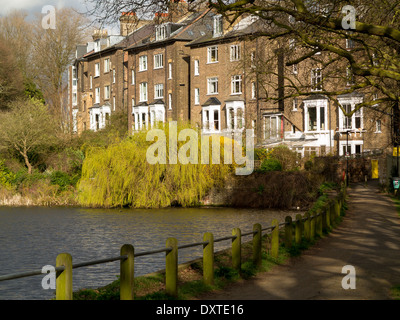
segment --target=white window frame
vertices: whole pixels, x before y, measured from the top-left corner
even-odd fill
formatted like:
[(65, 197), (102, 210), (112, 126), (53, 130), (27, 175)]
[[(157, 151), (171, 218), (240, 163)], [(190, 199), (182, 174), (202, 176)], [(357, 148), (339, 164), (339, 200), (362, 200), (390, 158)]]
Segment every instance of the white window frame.
[(160, 83), (162, 84), (156, 84), (154, 87), (154, 98), (157, 99), (162, 99), (164, 96), (164, 84)]
[(110, 70), (110, 60), (111, 59), (107, 58), (105, 59), (104, 60), (104, 73), (108, 73)]
[(213, 18), (213, 37), (218, 37), (222, 35), (223, 33), (222, 15), (215, 15)]
[(94, 76), (90, 75), (89, 80), (89, 89), (92, 90), (93, 88), (93, 77)]
[(194, 93), (194, 104), (196, 105), (200, 105), (200, 89), (198, 88), (193, 89), (195, 90)]
[[(220, 132), (221, 130), (221, 110), (220, 105), (211, 105), (207, 106), (203, 106), (202, 109), (202, 123), (203, 127), (202, 131), (206, 133), (213, 133)], [(219, 127), (215, 128), (215, 123), (216, 121), (214, 116), (216, 111), (218, 115), (218, 126)], [(208, 121), (206, 121), (206, 117), (204, 116), (208, 113), (209, 117)]]
[(100, 76), (100, 63), (96, 63), (95, 66), (95, 78)]
[(242, 75), (235, 75), (231, 77), (231, 95), (243, 94), (242, 93)]
[[(207, 63), (209, 64), (214, 63), (218, 63), (218, 46), (209, 46), (211, 47), (207, 47)], [(215, 56), (214, 59), (216, 60), (213, 60), (213, 56)]]
[(143, 71), (147, 71), (148, 66), (147, 61), (147, 55), (143, 55), (139, 56), (139, 72)]
[(148, 86), (147, 82), (144, 82), (140, 83), (139, 89), (140, 97), (140, 102), (146, 102), (148, 98), (147, 92)]
[(240, 44), (235, 44), (237, 45), (231, 45), (230, 48), (230, 60), (231, 62), (235, 61), (239, 61), (241, 57), (241, 48)]
[(199, 76), (199, 61), (200, 60), (196, 59), (194, 61), (194, 74), (195, 76)]
[(346, 148), (346, 149), (350, 149), (350, 154), (356, 154), (356, 147), (357, 145), (361, 145), (361, 149), (360, 151), (362, 154), (364, 146), (364, 141), (362, 140), (348, 140), (348, 143), (347, 140), (340, 140), (339, 143), (339, 156), (345, 156), (343, 149)]
[(163, 54), (161, 53), (157, 54), (154, 54), (154, 69), (162, 69), (164, 66), (163, 61), (164, 63), (163, 58)]
[[(339, 108), (338, 113), (339, 111), (339, 130), (342, 131), (355, 130), (359, 130), (364, 128), (363, 109), (364, 108), (360, 108), (358, 111), (354, 112), (351, 118), (351, 127), (347, 124), (345, 125), (346, 118), (341, 108), (337, 107)], [(353, 98), (342, 99), (340, 98), (337, 100), (344, 109), (346, 105), (350, 106), (350, 111), (353, 111), (356, 107), (357, 104), (362, 103), (362, 99), (361, 97)], [(356, 128), (356, 118), (360, 118), (360, 128)]]
[(115, 67), (112, 71), (113, 82), (111, 83), (115, 84), (116, 82), (116, 72)]
[(381, 119), (377, 119), (379, 120), (376, 120), (376, 129), (375, 133), (382, 133), (382, 123)]
[(110, 87), (111, 86), (107, 85), (105, 86), (104, 87), (104, 100), (109, 100), (110, 98)]
[(321, 91), (323, 90), (322, 81), (322, 71), (320, 68), (316, 68), (311, 70), (311, 91)]
[(293, 108), (292, 111), (298, 111), (299, 101), (299, 99), (295, 97), (294, 99), (293, 97), (293, 101), (292, 104)]
[(172, 63), (168, 63), (168, 79), (172, 79)]
[(168, 109), (171, 110), (172, 110), (172, 93), (169, 93), (168, 96)]
[(131, 85), (135, 85), (135, 71), (133, 68), (131, 71)]
[(226, 124), (227, 130), (232, 131), (240, 131), (244, 130), (245, 126), (245, 106), (244, 101), (228, 101), (230, 102), (226, 102)]
[[(304, 126), (305, 132), (310, 133), (327, 133), (329, 130), (328, 107), (327, 100), (324, 99), (320, 100), (304, 101)], [(310, 125), (310, 116), (309, 109), (311, 108), (315, 108), (316, 115), (315, 124), (315, 129), (311, 130)], [(321, 111), (323, 107), (323, 115)], [(324, 125), (322, 129), (322, 124)]]
[(166, 26), (164, 25), (158, 25), (157, 27), (156, 25), (155, 35), (156, 41), (160, 41), (165, 39), (167, 37), (167, 33)]
[(100, 96), (101, 92), (100, 91), (100, 87), (96, 87), (95, 90), (95, 103), (98, 104), (100, 103)]
[(113, 111), (117, 110), (116, 109), (116, 99), (115, 94), (112, 99), (113, 107)]
[(254, 82), (251, 82), (251, 99), (256, 99), (257, 97), (256, 86), (256, 82), (252, 81)]
[[(282, 114), (264, 114), (263, 117), (263, 122), (262, 126), (263, 132), (263, 139), (266, 140), (276, 141), (281, 139), (281, 133), (280, 131), (282, 118)], [(274, 137), (270, 134), (274, 132), (272, 131), (271, 130), (271, 120), (272, 118), (276, 119), (276, 124), (275, 122), (276, 128), (276, 132)], [(269, 122), (269, 126), (270, 130), (269, 129), (269, 133), (267, 136), (267, 125), (266, 127), (267, 122)]]
[[(210, 95), (218, 94), (218, 77), (209, 77), (211, 78), (207, 78), (207, 94)], [(212, 89), (214, 90), (211, 90)]]

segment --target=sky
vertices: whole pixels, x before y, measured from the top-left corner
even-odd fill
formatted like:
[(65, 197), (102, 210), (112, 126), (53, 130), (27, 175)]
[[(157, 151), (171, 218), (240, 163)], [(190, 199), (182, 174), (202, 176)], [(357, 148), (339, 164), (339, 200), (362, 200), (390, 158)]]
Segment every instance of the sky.
[(82, 11), (85, 10), (84, 0), (10, 0), (0, 0), (0, 15), (5, 15), (12, 10), (16, 9), (19, 10), (24, 10), (30, 15), (34, 15), (42, 12), (42, 8), (47, 5), (52, 5), (58, 9), (62, 8), (66, 6), (75, 8)]
[[(83, 0), (0, 0), (0, 16), (7, 15), (10, 11), (15, 10), (24, 10), (28, 15), (28, 19), (35, 17), (35, 15), (40, 14), (44, 16), (48, 12), (42, 13), (42, 9), (44, 6), (51, 5), (58, 9), (65, 7), (71, 7), (75, 9), (79, 12), (87, 13), (87, 3)], [(119, 34), (118, 24), (111, 26), (107, 27), (109, 34)]]

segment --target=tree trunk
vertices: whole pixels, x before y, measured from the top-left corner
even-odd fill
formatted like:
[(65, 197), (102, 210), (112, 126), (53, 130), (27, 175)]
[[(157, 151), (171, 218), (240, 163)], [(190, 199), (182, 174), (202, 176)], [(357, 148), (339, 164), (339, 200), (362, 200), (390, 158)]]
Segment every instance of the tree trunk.
[(23, 153), (22, 151), (21, 154), (23, 157), (26, 165), (28, 169), (28, 174), (30, 175), (32, 172), (32, 165), (30, 163), (26, 152)]

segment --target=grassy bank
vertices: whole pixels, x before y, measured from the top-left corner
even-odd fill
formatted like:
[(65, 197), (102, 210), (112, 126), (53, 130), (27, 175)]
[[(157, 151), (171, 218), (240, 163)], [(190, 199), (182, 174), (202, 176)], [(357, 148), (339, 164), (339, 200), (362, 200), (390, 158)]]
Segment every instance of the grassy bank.
[[(205, 285), (202, 279), (203, 269), (202, 258), (189, 263), (181, 265), (178, 272), (178, 290), (179, 294), (177, 298), (173, 298), (165, 293), (165, 276), (162, 271), (145, 276), (135, 278), (135, 300), (165, 300), (176, 299), (180, 300), (197, 299), (208, 292), (215, 290), (222, 290), (235, 281), (248, 279), (260, 272), (267, 272), (276, 266), (285, 263), (289, 258), (297, 256), (314, 244), (319, 238), (309, 241), (303, 238), (301, 243), (297, 244), (293, 244), (290, 248), (286, 248), (284, 244), (284, 231), (281, 229), (280, 236), (279, 256), (275, 258), (270, 255), (270, 235), (267, 234), (263, 236), (262, 241), (263, 252), (261, 266), (257, 266), (253, 263), (252, 258), (253, 253), (251, 240), (242, 244), (242, 264), (240, 273), (236, 270), (232, 268), (231, 249), (226, 249), (215, 254), (214, 277), (215, 281), (213, 286)], [(119, 300), (119, 279), (106, 286), (96, 289), (82, 289), (74, 293), (74, 299), (79, 300)], [(325, 193), (320, 196), (309, 211), (309, 213), (314, 213), (324, 207), (329, 199), (327, 191), (331, 190), (324, 188)], [(343, 206), (341, 214), (345, 214), (346, 206)], [(323, 236), (330, 232), (330, 230), (324, 230)], [(335, 221), (340, 224), (341, 217)]]

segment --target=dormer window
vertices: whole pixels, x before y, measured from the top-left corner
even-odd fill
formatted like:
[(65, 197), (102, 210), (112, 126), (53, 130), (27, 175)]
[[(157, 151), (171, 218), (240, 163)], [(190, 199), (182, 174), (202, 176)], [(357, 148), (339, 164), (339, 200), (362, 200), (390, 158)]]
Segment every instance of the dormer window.
[(99, 52), (101, 50), (101, 46), (100, 39), (97, 39), (95, 42), (95, 52)]
[(218, 16), (214, 16), (213, 21), (213, 37), (217, 37), (222, 35), (223, 31), (222, 24), (222, 16), (220, 15), (216, 15)]
[(167, 36), (167, 32), (166, 27), (165, 25), (159, 25), (157, 26), (156, 27), (156, 31), (155, 38), (156, 36), (156, 41), (164, 40)]

